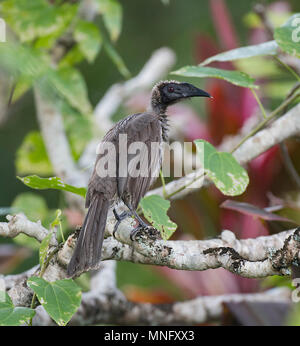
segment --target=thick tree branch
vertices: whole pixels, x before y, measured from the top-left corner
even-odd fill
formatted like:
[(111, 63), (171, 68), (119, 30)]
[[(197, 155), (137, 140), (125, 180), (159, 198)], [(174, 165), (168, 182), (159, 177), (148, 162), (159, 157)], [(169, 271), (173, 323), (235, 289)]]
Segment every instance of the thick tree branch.
[[(283, 232), (273, 236), (265, 237), (259, 237), (255, 239), (237, 240), (233, 233), (229, 231), (223, 231), (220, 239), (197, 241), (166, 241), (153, 239), (149, 235), (142, 234), (133, 243), (130, 239), (130, 231), (133, 227), (128, 221), (124, 221), (121, 225), (118, 230), (117, 236), (122, 245), (114, 244), (110, 244), (103, 253), (104, 258), (123, 260), (127, 260), (135, 262), (167, 266), (171, 268), (182, 270), (204, 270), (222, 267), (236, 274), (250, 278), (258, 278), (273, 275), (285, 275), (290, 274), (289, 268), (294, 261), (300, 263), (298, 256), (300, 247), (299, 236), (300, 228), (292, 231)], [(111, 233), (113, 224), (108, 224), (108, 229)], [(124, 244), (128, 245), (131, 251), (128, 250)]]
[[(28, 220), (24, 214), (18, 214), (13, 216), (9, 215), (6, 217), (9, 222), (8, 223), (4, 222), (0, 222), (0, 236), (13, 238), (21, 233), (25, 234), (30, 237), (32, 237), (36, 239), (40, 242), (46, 237), (49, 232), (46, 228), (43, 227), (40, 221), (36, 222), (31, 222), (33, 221)], [(51, 246), (56, 246), (57, 242), (54, 233), (50, 242)]]
[[(157, 240), (155, 234), (139, 234), (133, 243), (130, 239), (130, 232), (133, 226), (127, 219), (122, 222), (116, 235), (118, 240), (110, 236), (113, 230), (113, 221), (109, 220), (106, 231), (108, 237), (104, 240), (102, 256), (102, 260), (123, 260), (138, 263), (159, 265), (182, 270), (204, 270), (222, 267), (232, 272), (245, 277), (256, 278), (272, 275), (290, 275), (290, 266), (295, 263), (299, 264), (300, 236), (300, 228), (269, 236), (252, 239), (238, 240), (231, 231), (223, 231), (219, 238), (199, 241), (169, 241)], [(66, 267), (70, 260), (76, 240), (77, 234), (72, 234), (64, 245), (52, 259), (43, 276), (46, 280), (53, 281), (66, 277)], [(19, 282), (8, 291), (15, 305), (22, 306), (28, 306), (32, 292), (24, 283), (24, 281)], [(103, 285), (113, 285), (114, 279), (107, 282), (103, 281), (102, 290), (106, 290)], [(39, 222), (33, 227), (43, 229)], [(14, 234), (13, 228), (9, 233)], [(6, 226), (0, 225), (7, 230)], [(11, 275), (9, 281), (13, 280)]]

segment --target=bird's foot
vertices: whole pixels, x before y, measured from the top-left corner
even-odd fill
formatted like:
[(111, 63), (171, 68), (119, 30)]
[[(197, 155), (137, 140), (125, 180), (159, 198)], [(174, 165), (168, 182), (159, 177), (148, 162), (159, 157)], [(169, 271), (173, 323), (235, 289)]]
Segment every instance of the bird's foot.
[(142, 235), (144, 234), (145, 236), (154, 240), (159, 239), (161, 239), (160, 234), (160, 232), (155, 228), (143, 222), (141, 225), (141, 223), (135, 228), (130, 232), (130, 239), (133, 241), (135, 241), (137, 237)]
[(113, 212), (115, 217), (117, 221), (115, 225), (114, 226), (113, 232), (112, 234), (114, 238), (116, 238), (115, 235), (119, 226), (121, 222), (129, 216), (132, 214), (130, 214), (126, 211), (122, 212), (119, 216), (119, 213), (118, 215), (115, 209), (113, 209)]

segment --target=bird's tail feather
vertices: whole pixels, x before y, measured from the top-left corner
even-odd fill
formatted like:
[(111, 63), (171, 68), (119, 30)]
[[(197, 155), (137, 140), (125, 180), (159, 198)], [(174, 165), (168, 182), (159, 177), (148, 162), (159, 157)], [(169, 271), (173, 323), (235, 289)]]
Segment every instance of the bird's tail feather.
[(67, 269), (67, 274), (70, 278), (85, 271), (95, 268), (98, 264), (101, 258), (101, 251), (106, 223), (109, 206), (109, 201), (104, 198), (102, 194), (95, 194), (93, 197), (79, 235), (73, 255)]

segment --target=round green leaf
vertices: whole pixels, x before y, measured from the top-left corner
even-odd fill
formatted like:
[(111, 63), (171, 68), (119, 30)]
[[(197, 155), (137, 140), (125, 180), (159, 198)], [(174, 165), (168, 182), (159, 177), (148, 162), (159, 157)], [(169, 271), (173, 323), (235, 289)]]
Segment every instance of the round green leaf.
[(79, 48), (82, 54), (86, 57), (89, 62), (93, 62), (97, 55), (101, 47), (102, 42), (102, 38), (99, 31), (98, 27), (94, 24), (89, 22), (83, 21), (79, 21), (76, 26), (74, 33), (75, 40), (78, 42)]
[(34, 172), (37, 174), (45, 175), (53, 173), (52, 167), (47, 154), (43, 139), (39, 131), (32, 131), (27, 134), (16, 154), (16, 168), (18, 174), (29, 174)]
[(97, 0), (98, 7), (99, 11), (103, 16), (104, 23), (110, 35), (110, 37), (112, 41), (116, 41), (121, 31), (122, 21), (122, 8), (120, 4), (117, 0)]
[(64, 326), (69, 322), (73, 315), (77, 310), (80, 305), (81, 301), (81, 291), (75, 282), (71, 279), (58, 280), (53, 282), (48, 282), (42, 278), (36, 277), (32, 277), (26, 281), (30, 288), (35, 292), (38, 299), (41, 304), (45, 309), (49, 315), (53, 318), (58, 325)]
[(280, 48), (285, 52), (296, 57), (300, 58), (300, 13), (297, 13), (289, 18), (285, 24), (280, 27), (275, 29), (274, 33), (274, 37)]
[(12, 208), (13, 207), (19, 212), (21, 212), (25, 214), (31, 221), (35, 221), (42, 220), (47, 216), (48, 212), (48, 208), (46, 202), (43, 197), (40, 196), (35, 193), (31, 192), (26, 192), (18, 195), (14, 200), (12, 204)]
[(142, 209), (143, 213), (145, 217), (153, 226), (155, 228), (159, 230), (163, 239), (167, 241), (175, 231), (177, 227), (176, 223), (172, 222), (167, 214), (167, 212), (170, 206), (170, 201), (164, 199), (158, 195), (151, 195), (146, 197), (145, 197), (140, 201), (140, 205)]
[(84, 79), (82, 75), (77, 69), (69, 67), (64, 67), (57, 70), (49, 70), (47, 74), (48, 82), (52, 87), (68, 101), (71, 106), (78, 110), (83, 114), (87, 114), (91, 113), (92, 107), (89, 101), (87, 93), (87, 88)]
[(8, 294), (6, 292), (5, 294), (1, 294), (1, 297), (5, 297), (5, 301), (0, 300), (0, 326), (17, 326), (22, 325), (29, 321), (35, 315), (35, 311), (33, 309), (22, 307), (14, 307), (14, 306)]
[(249, 179), (248, 175), (246, 171), (236, 160), (230, 153), (223, 152), (219, 152), (209, 143), (203, 140), (194, 140), (195, 144), (197, 148), (198, 154), (203, 158), (204, 166), (204, 171), (207, 175), (221, 192), (226, 195), (233, 196), (239, 195), (243, 193), (246, 189), (249, 183)]
[(13, 29), (19, 36), (21, 41), (31, 41), (39, 37), (61, 34), (69, 24), (76, 13), (77, 9), (77, 5), (64, 4), (56, 6), (44, 0), (36, 0), (32, 1), (24, 0), (7, 0), (3, 2), (1, 9), (5, 19)]

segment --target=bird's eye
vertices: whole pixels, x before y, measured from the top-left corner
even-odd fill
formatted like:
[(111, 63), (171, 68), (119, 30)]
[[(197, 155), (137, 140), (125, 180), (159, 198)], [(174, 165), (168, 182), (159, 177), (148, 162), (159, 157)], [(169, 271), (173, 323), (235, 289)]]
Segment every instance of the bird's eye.
[(174, 88), (170, 86), (169, 88), (168, 86), (168, 92), (173, 93), (174, 92)]

